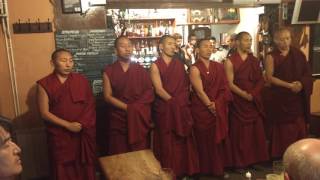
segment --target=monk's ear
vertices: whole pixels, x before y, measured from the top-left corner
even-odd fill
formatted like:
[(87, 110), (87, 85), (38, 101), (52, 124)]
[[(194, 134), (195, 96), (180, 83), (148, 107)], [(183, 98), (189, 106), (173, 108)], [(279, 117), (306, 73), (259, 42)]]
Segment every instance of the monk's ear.
[(240, 44), (240, 40), (238, 38), (236, 41), (235, 39), (235, 44), (238, 46)]
[(200, 49), (197, 47), (195, 50), (196, 53), (199, 54)]
[(280, 44), (278, 43), (280, 42), (278, 37), (274, 37), (273, 40), (276, 45)]
[(54, 66), (55, 66), (55, 60), (51, 59), (50, 62), (51, 65)]
[(159, 51), (162, 52), (163, 50), (163, 44), (159, 44)]

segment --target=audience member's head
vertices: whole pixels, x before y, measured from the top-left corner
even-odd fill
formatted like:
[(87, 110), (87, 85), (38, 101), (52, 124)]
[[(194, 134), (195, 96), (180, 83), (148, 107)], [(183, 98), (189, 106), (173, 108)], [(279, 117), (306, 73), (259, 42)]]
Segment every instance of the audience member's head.
[(182, 35), (178, 33), (174, 33), (172, 36), (175, 38), (177, 47), (180, 48), (182, 45)]
[(285, 152), (283, 158), (284, 167), (285, 171), (285, 179), (288, 180), (319, 180), (320, 178), (320, 140), (318, 139), (313, 139), (309, 138), (311, 139), (304, 139), (296, 142), (289, 146)]
[(232, 48), (236, 48), (236, 39), (237, 35), (238, 34), (234, 33), (230, 35), (230, 39), (229, 48), (231, 49)]
[(216, 47), (217, 41), (216, 43), (216, 39), (213, 35), (210, 39), (210, 43), (211, 42), (213, 46), (212, 45), (213, 49), (213, 53), (215, 53), (217, 51)]
[(197, 42), (197, 38), (195, 34), (189, 34), (188, 39), (189, 44), (195, 46)]
[(14, 179), (15, 176), (21, 173), (22, 169), (21, 161), (19, 155), (21, 151), (21, 149), (12, 141), (10, 133), (5, 128), (5, 126), (3, 126), (3, 123), (0, 123), (0, 178), (1, 180), (5, 180)]

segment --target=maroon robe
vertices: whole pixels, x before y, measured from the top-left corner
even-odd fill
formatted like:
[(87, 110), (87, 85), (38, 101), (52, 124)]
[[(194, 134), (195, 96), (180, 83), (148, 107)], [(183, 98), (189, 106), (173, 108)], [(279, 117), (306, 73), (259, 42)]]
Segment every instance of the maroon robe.
[(288, 82), (299, 81), (303, 84), (303, 90), (296, 94), (289, 89), (273, 85), (270, 87), (265, 89), (264, 99), (267, 117), (267, 124), (269, 126), (271, 145), (271, 153), (272, 157), (281, 157), (288, 146), (298, 140), (307, 136), (306, 125), (308, 121), (310, 113), (310, 96), (312, 92), (313, 84), (309, 65), (304, 54), (299, 50), (293, 47), (291, 47), (287, 56), (283, 57), (278, 49), (271, 52), (274, 62), (274, 77), (275, 77)]
[(127, 71), (124, 72), (119, 61), (119, 60), (111, 65), (106, 66), (105, 71), (104, 71), (108, 76), (111, 85), (113, 96), (128, 105), (127, 112), (111, 105), (109, 105), (108, 112), (108, 124), (109, 153), (110, 155), (146, 149), (150, 148), (149, 137), (149, 133), (151, 129), (151, 104), (154, 98), (152, 83), (149, 75), (143, 67), (135, 63), (131, 63)]
[(183, 65), (179, 60), (172, 60), (168, 66), (162, 58), (158, 58), (155, 62), (159, 70), (163, 87), (172, 97), (170, 100), (166, 101), (159, 97), (156, 97), (153, 108), (155, 124), (154, 141), (154, 151), (156, 156), (160, 161), (163, 168), (168, 168), (172, 169), (176, 176), (191, 175), (199, 171), (199, 166), (196, 148), (192, 130), (193, 124), (193, 120), (191, 115), (189, 97), (189, 81)]
[[(228, 105), (232, 98), (223, 65), (219, 63), (210, 61), (209, 70), (202, 61), (198, 60), (193, 66), (197, 67), (200, 72), (203, 88), (209, 99), (215, 103), (216, 109), (216, 115), (213, 115), (208, 109), (208, 108), (201, 100), (195, 92), (192, 93), (191, 98), (191, 107), (192, 115), (195, 121), (195, 135), (199, 154), (200, 172), (206, 174), (219, 175), (223, 175), (224, 167), (229, 165), (231, 157), (230, 148), (227, 143), (229, 125), (228, 124)], [(229, 159), (226, 163), (227, 157)]]
[(233, 65), (234, 75), (234, 84), (240, 88), (253, 96), (253, 101), (249, 101), (234, 93), (233, 94), (233, 101), (230, 110), (230, 136), (232, 145), (233, 163), (234, 167), (242, 168), (255, 163), (268, 160), (268, 153), (263, 123), (265, 116), (261, 96), (261, 91), (264, 86), (264, 81), (258, 59), (251, 54), (250, 53), (245, 61), (241, 60), (240, 54), (236, 52), (231, 55), (230, 60)]
[(54, 72), (46, 77), (36, 82), (39, 84), (45, 89), (49, 99), (49, 111), (58, 117), (71, 122), (79, 122), (82, 126), (82, 130), (78, 133), (71, 132), (62, 127), (56, 125), (46, 121), (46, 124), (48, 136), (48, 143), (52, 174), (51, 175), (52, 179), (57, 180), (95, 180), (95, 169), (94, 165), (96, 158), (96, 141), (95, 137), (96, 133), (95, 128), (96, 119), (95, 102), (91, 89), (86, 78), (80, 74), (74, 73), (70, 73), (66, 81), (62, 84)]

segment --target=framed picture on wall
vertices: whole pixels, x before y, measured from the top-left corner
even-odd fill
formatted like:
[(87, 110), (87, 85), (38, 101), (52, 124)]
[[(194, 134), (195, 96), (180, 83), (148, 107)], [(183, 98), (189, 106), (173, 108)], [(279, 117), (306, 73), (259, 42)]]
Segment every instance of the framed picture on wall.
[(217, 23), (239, 23), (240, 21), (239, 9), (237, 8), (215, 8), (214, 11), (214, 22)]
[(210, 23), (211, 21), (212, 13), (212, 9), (207, 8), (205, 9), (189, 9), (188, 14), (188, 23), (199, 24), (203, 23), (204, 24)]
[(62, 12), (65, 13), (81, 13), (82, 11), (81, 4), (81, 0), (61, 0), (62, 4)]

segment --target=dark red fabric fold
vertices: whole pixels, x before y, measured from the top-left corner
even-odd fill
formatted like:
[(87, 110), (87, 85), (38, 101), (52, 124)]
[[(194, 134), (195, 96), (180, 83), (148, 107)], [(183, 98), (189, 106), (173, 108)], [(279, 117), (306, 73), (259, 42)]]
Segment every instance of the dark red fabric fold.
[(108, 111), (109, 131), (110, 129), (109, 135), (111, 140), (109, 144), (110, 154), (115, 154), (144, 149), (149, 148), (148, 135), (151, 129), (151, 104), (154, 98), (152, 84), (149, 76), (145, 69), (136, 63), (131, 63), (127, 72), (124, 72), (118, 59), (114, 64), (106, 66), (104, 73), (108, 74), (113, 92), (113, 96), (127, 104), (128, 108), (126, 112), (110, 105)]
[(268, 134), (272, 143), (271, 146), (271, 153), (273, 157), (281, 157), (288, 146), (292, 143), (307, 136), (306, 125), (309, 121), (310, 115), (310, 97), (312, 93), (313, 84), (310, 67), (304, 54), (298, 49), (291, 46), (287, 56), (282, 56), (279, 50), (277, 48), (269, 54), (273, 57), (274, 65), (274, 72), (273, 76), (287, 82), (301, 81), (303, 88), (299, 93), (294, 93), (289, 89), (273, 85), (264, 89), (264, 95), (263, 99), (266, 110), (266, 115), (267, 119), (266, 126), (268, 129)]
[(193, 92), (191, 97), (192, 105), (192, 109), (193, 115), (202, 122), (196, 123), (196, 127), (200, 129), (205, 129), (215, 127), (215, 137), (214, 142), (219, 143), (227, 136), (228, 132), (228, 106), (231, 100), (232, 100), (232, 96), (226, 78), (224, 69), (222, 65), (211, 61), (209, 67), (208, 71), (203, 63), (199, 59), (194, 65), (199, 69), (202, 82), (205, 92), (211, 101), (215, 102), (216, 108), (216, 116), (211, 113), (196, 94), (197, 93)]
[(272, 85), (271, 87), (267, 89), (270, 98), (266, 102), (266, 106), (268, 113), (268, 118), (276, 123), (284, 123), (288, 122), (293, 121), (300, 116), (304, 116), (306, 122), (309, 122), (310, 114), (310, 97), (312, 93), (313, 84), (310, 67), (308, 63), (304, 54), (299, 50), (293, 47), (291, 47), (289, 52), (287, 56), (282, 56), (279, 50), (276, 50), (270, 53), (274, 60), (274, 76), (280, 79), (288, 82), (299, 81), (303, 84), (303, 90), (297, 94), (286, 88), (281, 87)]
[(189, 94), (189, 81), (183, 65), (179, 60), (174, 59), (167, 65), (162, 58), (158, 58), (155, 62), (159, 70), (163, 87), (172, 97), (170, 100), (166, 101), (159, 97), (156, 97), (153, 108), (155, 124), (154, 150), (156, 157), (160, 160), (162, 167), (171, 168), (177, 176), (186, 175), (186, 174), (191, 175), (198, 172), (199, 166), (195, 144), (192, 131), (193, 121), (190, 109)]
[(229, 124), (228, 115), (229, 110), (228, 106), (232, 98), (223, 65), (222, 64), (210, 61), (209, 67), (208, 69), (200, 59), (193, 66), (197, 67), (200, 72), (201, 81), (205, 92), (211, 101), (215, 102), (216, 114), (214, 115), (209, 111), (207, 107), (196, 94), (196, 92), (192, 92), (191, 96), (192, 112), (195, 122), (195, 133), (199, 154), (200, 168), (200, 172), (206, 174), (219, 175), (223, 175), (224, 167), (225, 167), (232, 163), (226, 159), (232, 159), (230, 151), (231, 149), (228, 143)]
[[(76, 73), (69, 74), (67, 79), (62, 85), (54, 72), (36, 83), (40, 84), (45, 90), (49, 98), (49, 111), (60, 118), (72, 122), (78, 122), (82, 125), (82, 129), (80, 133), (74, 133), (46, 121), (48, 136), (48, 142), (49, 150), (54, 170), (58, 171), (56, 176), (59, 177), (67, 176), (67, 170), (62, 167), (67, 163), (74, 163), (79, 171), (79, 177), (82, 173), (84, 179), (89, 179), (94, 178), (94, 167), (92, 167), (96, 158), (96, 138), (95, 124), (96, 120), (95, 105), (95, 101), (91, 91), (91, 89), (85, 77)], [(62, 173), (57, 170), (58, 169), (66, 171)], [(75, 175), (74, 179), (82, 179), (76, 176)], [(84, 169), (79, 169), (79, 167), (83, 167)], [(70, 171), (74, 171), (74, 169), (70, 169)], [(83, 173), (87, 173), (84, 176)]]
[(299, 81), (303, 84), (303, 89), (300, 93), (296, 94), (292, 92), (288, 89), (276, 86), (272, 86), (270, 90), (271, 90), (273, 98), (271, 103), (276, 103), (276, 106), (273, 106), (273, 109), (279, 109), (280, 112), (273, 114), (276, 116), (282, 116), (281, 119), (274, 117), (279, 121), (290, 121), (301, 115), (305, 117), (306, 122), (308, 122), (310, 117), (310, 97), (312, 93), (313, 83), (311, 73), (310, 66), (304, 54), (299, 50), (291, 46), (289, 53), (286, 57), (280, 55), (280, 51), (276, 50), (273, 52), (271, 54), (274, 60), (274, 76), (280, 79), (288, 82)]
[[(86, 92), (82, 94), (86, 95), (82, 99), (81, 97), (82, 101), (84, 98), (87, 104), (86, 108), (82, 111), (81, 115), (79, 115), (79, 122), (80, 122), (82, 126), (81, 141), (80, 140), (81, 146), (81, 152), (80, 150), (81, 156), (81, 161), (84, 163), (94, 164), (94, 160), (96, 159), (96, 117), (95, 107), (96, 108), (95, 104), (95, 100), (90, 87), (87, 83)], [(79, 88), (81, 88), (80, 85)], [(83, 86), (82, 89), (84, 89)]]
[[(128, 119), (128, 143), (130, 144), (134, 144), (139, 142), (145, 140), (145, 139), (150, 131), (151, 127), (150, 119), (151, 115), (151, 111), (150, 110), (146, 111), (146, 109), (150, 109), (149, 105), (134, 103), (128, 105), (128, 109), (127, 113)], [(147, 106), (149, 107), (144, 107)]]
[(242, 118), (238, 119), (244, 123), (253, 123), (258, 115), (259, 112), (264, 118), (264, 112), (261, 97), (261, 91), (264, 86), (264, 80), (262, 76), (262, 71), (260, 66), (260, 62), (250, 53), (245, 61), (243, 61), (238, 53), (233, 53), (230, 58), (233, 65), (234, 71), (234, 82), (237, 86), (251, 94), (253, 97), (253, 103), (235, 94), (234, 95), (234, 100), (232, 104), (233, 110), (230, 112), (236, 116), (240, 117)]
[[(162, 59), (158, 59), (156, 62), (160, 72), (162, 84), (164, 88), (172, 97), (169, 101), (165, 101), (158, 96), (154, 104), (154, 111), (161, 113), (165, 112), (166, 120), (159, 121), (160, 131), (166, 133), (170, 131), (174, 131), (178, 135), (182, 136), (186, 136), (190, 135), (193, 124), (193, 121), (189, 107), (190, 106), (189, 97), (189, 81), (185, 72), (184, 68), (178, 62), (178, 60), (173, 60), (168, 67)], [(179, 112), (181, 113), (175, 113), (175, 111)]]
[(233, 66), (234, 76), (234, 84), (238, 86), (241, 89), (247, 92), (253, 96), (253, 101), (249, 101), (234, 93), (233, 94), (233, 101), (230, 107), (230, 135), (232, 147), (233, 161), (233, 165), (236, 167), (242, 168), (255, 163), (268, 160), (268, 152), (263, 124), (265, 115), (261, 97), (261, 91), (264, 86), (264, 80), (262, 76), (262, 71), (260, 65), (260, 61), (251, 54), (250, 53), (244, 61), (237, 51), (231, 55), (230, 59)]

